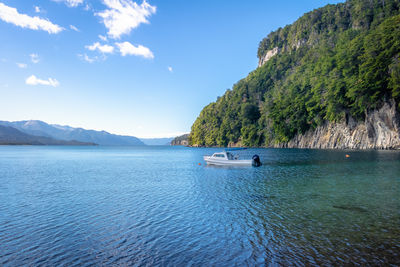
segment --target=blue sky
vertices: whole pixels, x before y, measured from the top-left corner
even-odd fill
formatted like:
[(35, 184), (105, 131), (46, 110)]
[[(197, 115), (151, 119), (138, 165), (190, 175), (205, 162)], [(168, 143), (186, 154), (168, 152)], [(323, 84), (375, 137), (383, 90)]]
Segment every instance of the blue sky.
[(189, 132), (192, 124), (204, 106), (215, 100), (235, 83), (257, 67), (257, 47), (262, 38), (270, 32), (293, 22), (304, 13), (325, 5), (343, 1), (312, 0), (300, 1), (291, 0), (283, 1), (254, 0), (244, 1), (216, 1), (150, 0), (146, 2), (127, 0), (0, 0), (0, 120), (21, 120), (36, 119), (48, 122), (141, 137), (167, 137)]

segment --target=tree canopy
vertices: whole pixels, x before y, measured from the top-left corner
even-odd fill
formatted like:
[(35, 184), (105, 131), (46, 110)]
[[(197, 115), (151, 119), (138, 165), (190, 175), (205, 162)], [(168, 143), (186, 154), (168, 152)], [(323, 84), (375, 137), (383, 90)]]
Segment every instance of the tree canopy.
[(398, 104), (400, 99), (400, 27), (399, 0), (350, 0), (336, 5), (329, 5), (306, 14), (292, 24), (271, 33), (261, 41), (258, 51), (258, 57), (263, 58), (270, 49), (278, 48), (279, 53), (272, 57), (263, 65), (238, 82), (220, 98), (203, 109), (193, 125), (189, 138), (191, 145), (210, 146), (226, 146), (235, 143), (245, 146), (265, 146), (288, 141), (297, 134), (315, 128), (327, 121), (334, 122), (344, 120), (348, 115), (361, 120), (367, 110), (378, 108), (389, 99), (394, 99)]

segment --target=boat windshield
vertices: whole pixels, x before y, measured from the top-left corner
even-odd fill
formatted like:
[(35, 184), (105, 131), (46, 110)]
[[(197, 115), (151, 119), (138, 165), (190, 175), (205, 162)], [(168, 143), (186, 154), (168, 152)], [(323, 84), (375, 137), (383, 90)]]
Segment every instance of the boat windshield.
[(230, 153), (228, 152), (226, 153), (229, 160), (233, 160), (234, 158), (234, 156)]

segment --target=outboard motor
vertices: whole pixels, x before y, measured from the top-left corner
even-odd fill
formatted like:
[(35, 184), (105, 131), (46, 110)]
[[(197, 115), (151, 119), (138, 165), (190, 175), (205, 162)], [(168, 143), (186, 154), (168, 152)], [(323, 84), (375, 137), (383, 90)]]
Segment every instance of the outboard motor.
[(252, 164), (254, 167), (258, 167), (262, 165), (262, 164), (258, 155), (254, 155), (252, 158)]

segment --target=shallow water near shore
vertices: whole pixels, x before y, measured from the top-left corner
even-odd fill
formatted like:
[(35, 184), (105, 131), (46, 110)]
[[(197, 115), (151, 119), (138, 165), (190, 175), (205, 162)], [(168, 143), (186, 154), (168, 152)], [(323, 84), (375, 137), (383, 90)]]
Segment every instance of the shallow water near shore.
[(221, 150), (212, 148), (160, 147), (61, 147), (1, 146), (0, 151), (0, 266), (38, 265), (63, 266), (116, 265), (160, 265), (167, 266), (212, 265), (216, 266), (338, 264), (400, 264), (400, 151), (346, 151), (279, 149), (251, 149), (240, 151), (241, 156), (248, 159), (254, 154), (260, 155), (263, 167), (214, 167), (205, 165), (201, 156)]

